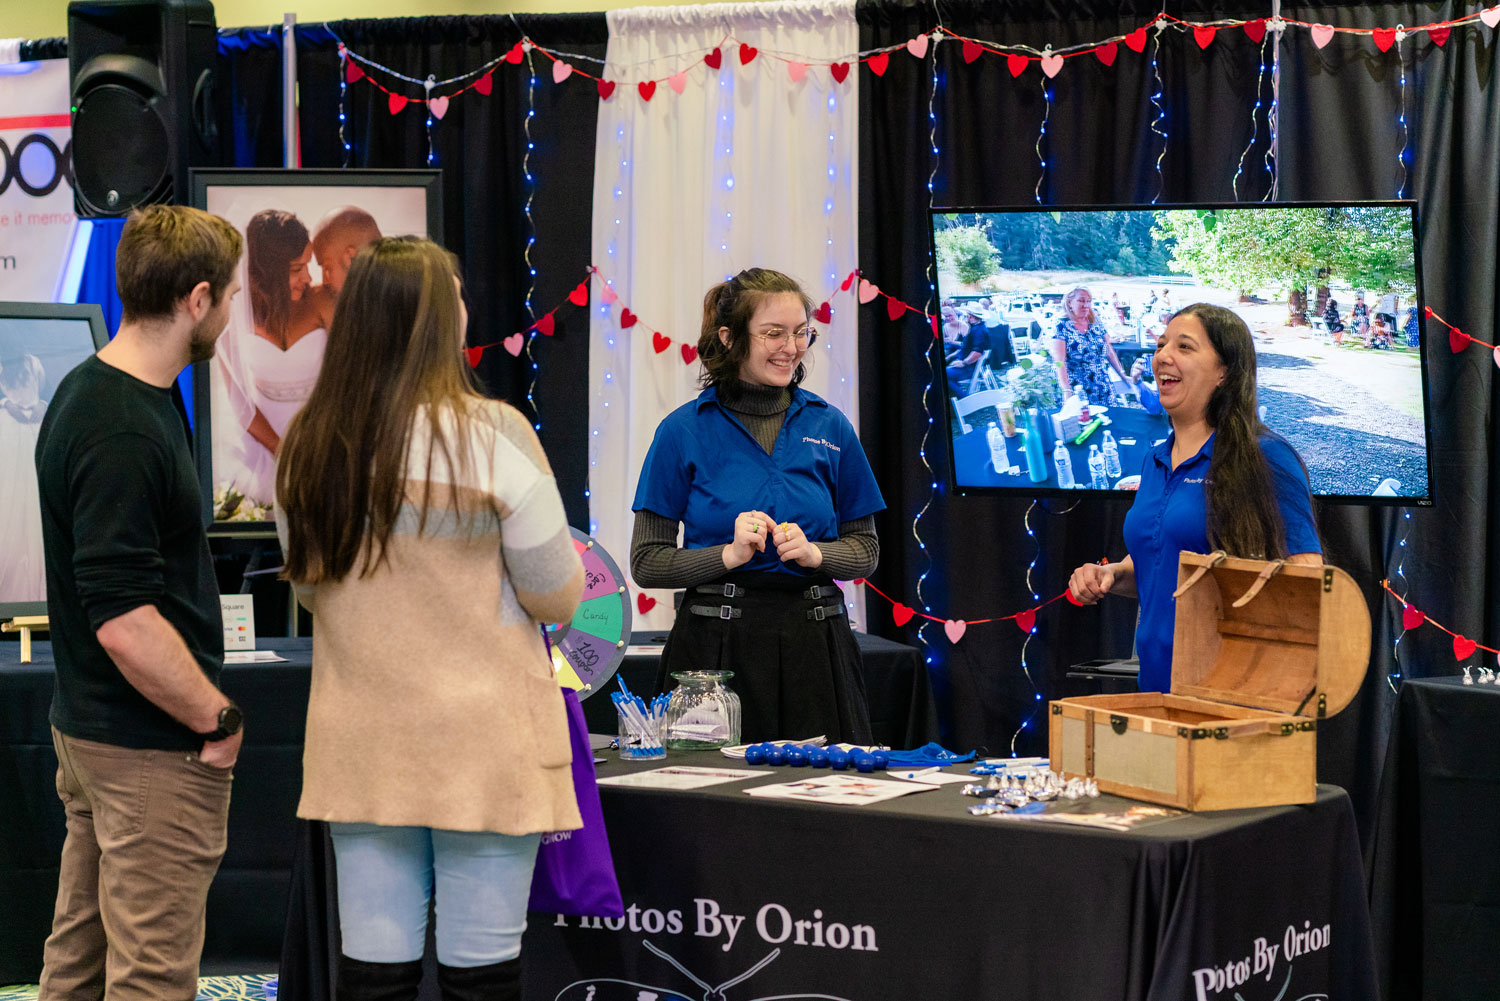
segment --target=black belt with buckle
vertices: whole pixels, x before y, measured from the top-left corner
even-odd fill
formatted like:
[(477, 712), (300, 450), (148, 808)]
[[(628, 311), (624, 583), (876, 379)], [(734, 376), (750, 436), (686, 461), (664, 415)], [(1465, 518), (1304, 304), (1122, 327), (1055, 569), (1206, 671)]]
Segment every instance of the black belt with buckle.
[[(691, 588), (694, 593), (732, 598), (745, 596), (749, 593), (746, 587), (732, 583), (698, 585)], [(814, 585), (800, 592), (800, 597), (812, 600), (837, 596), (842, 594), (836, 585)]]

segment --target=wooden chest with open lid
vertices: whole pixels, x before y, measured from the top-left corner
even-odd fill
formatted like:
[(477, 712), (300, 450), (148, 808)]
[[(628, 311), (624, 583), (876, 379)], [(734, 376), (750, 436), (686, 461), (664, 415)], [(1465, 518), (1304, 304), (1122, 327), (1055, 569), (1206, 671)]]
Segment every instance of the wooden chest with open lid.
[(1368, 607), (1353, 580), (1340, 569), (1189, 553), (1180, 553), (1170, 692), (1088, 696), (1051, 702), (1049, 739), (1052, 768), (1069, 776), (1093, 776), (1102, 791), (1192, 810), (1226, 809), (1312, 802), (1316, 783), (1316, 720), (1339, 713), (1358, 692), (1369, 663), (1371, 627)]

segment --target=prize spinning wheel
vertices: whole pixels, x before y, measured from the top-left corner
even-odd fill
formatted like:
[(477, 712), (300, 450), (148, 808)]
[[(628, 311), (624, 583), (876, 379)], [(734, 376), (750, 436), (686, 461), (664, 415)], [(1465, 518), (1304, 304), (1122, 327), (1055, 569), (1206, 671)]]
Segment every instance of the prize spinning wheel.
[(552, 656), (559, 684), (577, 690), (580, 700), (601, 691), (612, 678), (624, 658), (631, 628), (631, 609), (625, 579), (612, 557), (592, 537), (570, 527), (575, 549), (584, 565), (584, 588), (581, 602), (571, 621), (546, 626), (552, 642)]

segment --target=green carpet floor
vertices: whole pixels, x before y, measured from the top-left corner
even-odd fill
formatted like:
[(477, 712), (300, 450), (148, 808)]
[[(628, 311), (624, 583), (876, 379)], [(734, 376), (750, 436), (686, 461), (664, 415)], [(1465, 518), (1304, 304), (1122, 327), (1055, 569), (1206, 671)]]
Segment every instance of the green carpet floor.
[[(276, 980), (275, 975), (247, 975), (240, 976), (206, 977), (200, 979), (198, 1001), (267, 1001), (266, 984)], [(38, 988), (34, 985), (17, 985), (13, 986), (0, 986), (0, 1001), (35, 1001), (38, 995)]]

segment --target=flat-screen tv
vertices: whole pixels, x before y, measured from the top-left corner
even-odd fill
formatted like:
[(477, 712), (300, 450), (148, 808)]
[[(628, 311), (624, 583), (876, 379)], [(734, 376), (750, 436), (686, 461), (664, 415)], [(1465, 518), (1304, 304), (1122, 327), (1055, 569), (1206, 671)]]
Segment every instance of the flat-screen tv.
[(46, 614), (46, 584), (41, 529), (41, 513), (34, 455), (42, 419), (62, 377), (108, 342), (108, 336), (100, 306), (22, 302), (0, 302), (0, 618)]
[(1313, 495), (1349, 502), (1431, 505), (1430, 430), (1415, 201), (1213, 204), (1043, 208), (934, 208), (930, 223), (943, 327), (933, 349), (936, 369), (945, 371), (943, 390), (953, 487), (959, 492), (1016, 491), (1032, 495), (1134, 490), (1145, 458), (1171, 431), (1156, 397), (1150, 362), (1158, 336), (1175, 310), (1200, 301), (1230, 308), (1247, 321), (1257, 352), (1258, 404), (1263, 422), (1293, 445), (1307, 465)]

